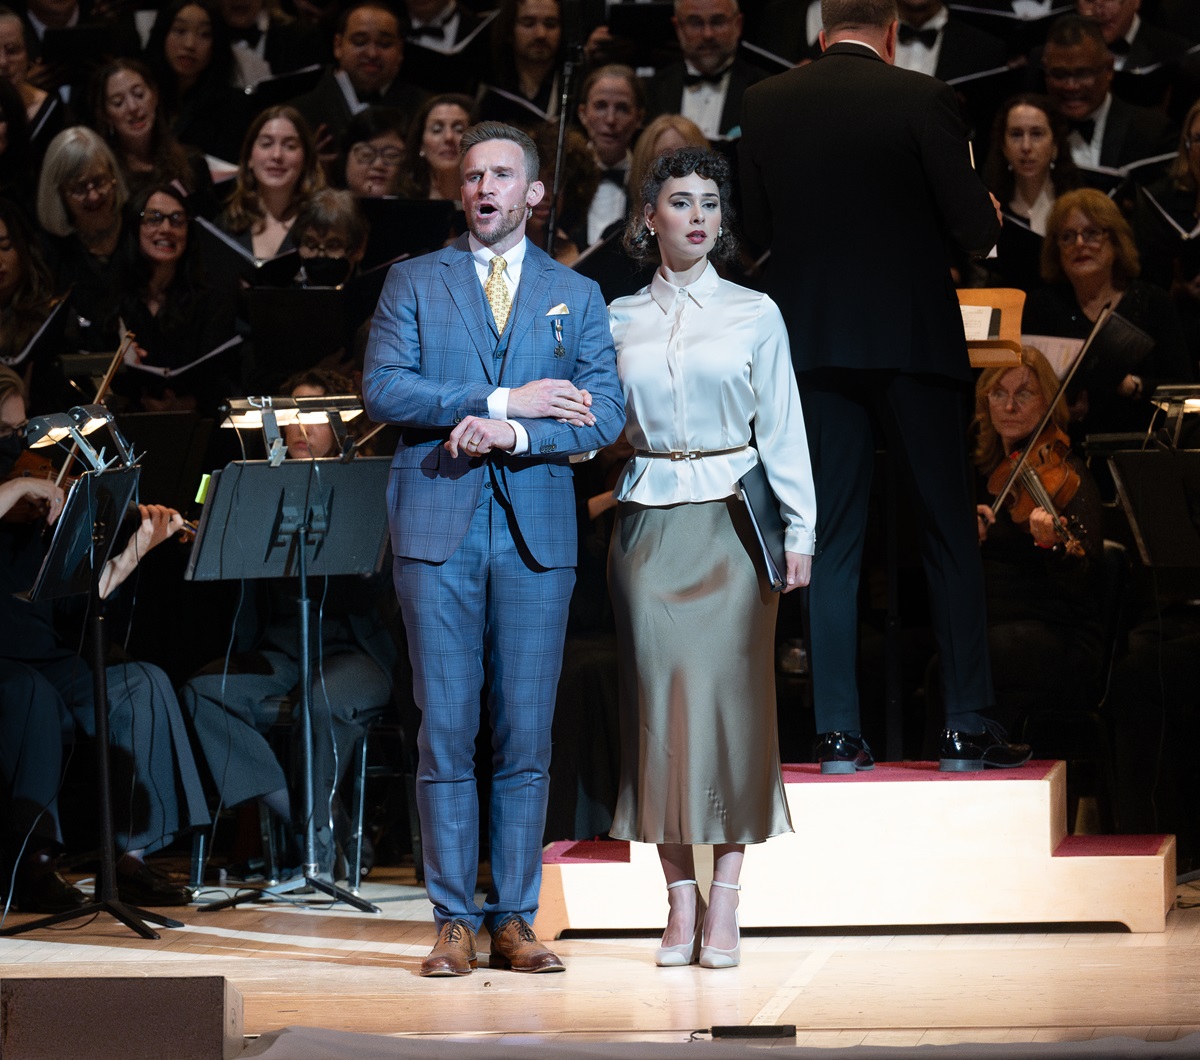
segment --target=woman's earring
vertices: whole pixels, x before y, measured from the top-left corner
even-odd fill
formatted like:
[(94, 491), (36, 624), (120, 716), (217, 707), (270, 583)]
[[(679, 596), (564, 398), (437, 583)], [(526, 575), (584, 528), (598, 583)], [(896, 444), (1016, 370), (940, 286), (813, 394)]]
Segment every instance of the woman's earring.
[(647, 227), (647, 231), (650, 236), (653, 237), (656, 235), (655, 229), (648, 223), (646, 227)]
[(1050, 170), (1054, 170), (1056, 166), (1056, 160), (1052, 159), (1049, 166)]
[(719, 239), (723, 236), (723, 226), (719, 226), (717, 236), (718, 240)]

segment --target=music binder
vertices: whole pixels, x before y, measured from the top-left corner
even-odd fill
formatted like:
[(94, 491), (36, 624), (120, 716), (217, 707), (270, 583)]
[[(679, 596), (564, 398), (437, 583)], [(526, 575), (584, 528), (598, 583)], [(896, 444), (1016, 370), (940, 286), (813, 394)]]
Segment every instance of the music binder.
[(205, 218), (196, 217), (194, 223), (199, 242), (198, 249), (206, 266), (214, 276), (236, 275), (244, 279), (252, 286), (279, 287), (289, 285), (299, 269), (301, 262), (297, 249), (284, 251), (271, 258), (259, 259), (230, 235)]
[(35, 361), (44, 355), (49, 356), (61, 345), (67, 320), (66, 306), (70, 298), (64, 296), (54, 306), (39, 327), (20, 352), (9, 358), (0, 357), (0, 364), (14, 368), (22, 364), (36, 352)]
[(755, 534), (763, 567), (772, 591), (781, 592), (786, 583), (786, 568), (785, 543), (786, 525), (779, 511), (778, 503), (768, 481), (764, 467), (760, 461), (740, 478), (736, 485), (736, 495), (745, 507)]

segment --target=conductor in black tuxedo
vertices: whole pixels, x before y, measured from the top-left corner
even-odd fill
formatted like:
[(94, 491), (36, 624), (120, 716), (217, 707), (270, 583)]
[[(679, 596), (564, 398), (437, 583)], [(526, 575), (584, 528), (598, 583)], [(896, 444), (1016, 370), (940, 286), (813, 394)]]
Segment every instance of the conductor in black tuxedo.
[(908, 475), (918, 507), (921, 550), (942, 671), (946, 717), (940, 751), (941, 769), (955, 771), (1018, 765), (1029, 759), (1029, 747), (1011, 744), (984, 713), (994, 703), (987, 648), (983, 578), (966, 451), (966, 396), (971, 374), (959, 306), (950, 274), (951, 252), (984, 253), (995, 243), (1000, 227), (998, 209), (971, 166), (967, 138), (952, 89), (933, 78), (893, 67), (897, 34), (896, 0), (822, 0), (821, 57), (749, 88), (744, 97), (740, 151), (745, 228), (749, 236), (772, 249), (766, 288), (780, 303), (788, 326), (816, 479), (817, 545), (810, 591), (810, 657), (821, 772), (852, 773), (875, 764), (860, 731), (857, 662), (857, 595), (873, 461), (873, 418)]

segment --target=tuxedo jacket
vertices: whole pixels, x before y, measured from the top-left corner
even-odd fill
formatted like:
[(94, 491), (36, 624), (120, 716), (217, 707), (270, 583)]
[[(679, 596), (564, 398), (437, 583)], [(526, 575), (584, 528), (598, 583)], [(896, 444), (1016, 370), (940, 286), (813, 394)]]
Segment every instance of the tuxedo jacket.
[[(468, 36), (479, 24), (481, 20), (480, 16), (460, 2), (457, 6), (459, 20), (453, 43), (458, 44)], [(401, 31), (407, 39), (412, 33), (412, 21), (406, 10), (402, 5), (399, 14)]]
[(973, 169), (954, 91), (937, 79), (891, 66), (866, 47), (838, 42), (812, 63), (770, 78), (746, 90), (739, 152), (745, 229), (750, 239), (771, 250), (765, 286), (786, 317), (797, 372), (830, 367), (930, 373), (966, 380), (970, 374), (960, 310), (950, 271), (952, 253), (986, 253), (995, 243), (1000, 227), (986, 189)]
[(935, 76), (939, 79), (945, 81), (1007, 66), (1007, 46), (1002, 39), (951, 16), (942, 32), (942, 39)]
[[(681, 61), (661, 69), (647, 84), (648, 102), (647, 121), (662, 114), (681, 112), (686, 72), (685, 64)], [(724, 137), (738, 126), (743, 96), (747, 88), (768, 76), (766, 71), (737, 56), (730, 69), (731, 75), (720, 120), (720, 135)]]
[[(322, 125), (327, 126), (337, 140), (344, 131), (353, 115), (334, 76), (334, 69), (326, 69), (321, 79), (312, 90), (292, 100), (292, 104), (308, 122), (314, 132)], [(404, 81), (401, 74), (391, 85), (379, 105), (397, 108), (405, 115), (406, 122), (410, 122), (426, 97), (426, 93), (421, 89)]]
[(1149, 157), (1175, 152), (1177, 144), (1177, 134), (1169, 119), (1159, 111), (1134, 105), (1114, 96), (1105, 126), (1099, 164), (1106, 167), (1119, 168)]
[[(624, 409), (606, 307), (597, 284), (560, 265), (527, 241), (523, 268), (504, 335), (498, 334), (465, 236), (453, 246), (391, 267), (373, 319), (364, 368), (364, 397), (370, 418), (404, 427), (392, 462), (388, 500), (393, 552), (398, 556), (440, 563), (451, 555), (463, 539), (484, 487), (497, 489), (513, 514), (514, 535), (543, 568), (575, 565), (577, 536), (571, 455), (595, 451), (614, 441), (624, 428)], [(595, 426), (580, 429), (551, 419), (520, 420), (529, 435), (529, 451), (519, 457), (495, 452), (486, 457), (451, 456), (442, 443), (465, 416), (488, 417), (487, 397), (498, 387), (514, 387), (543, 378), (568, 379), (591, 394)]]

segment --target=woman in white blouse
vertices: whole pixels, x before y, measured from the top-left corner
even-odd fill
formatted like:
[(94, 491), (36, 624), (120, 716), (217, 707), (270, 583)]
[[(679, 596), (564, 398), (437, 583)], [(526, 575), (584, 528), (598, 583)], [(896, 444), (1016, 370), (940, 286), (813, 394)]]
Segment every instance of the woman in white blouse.
[[(643, 216), (631, 220), (625, 243), (639, 257), (655, 244), (661, 263), (648, 287), (609, 306), (628, 418), (626, 436), (635, 450), (615, 489), (619, 510), (608, 563), (621, 657), (621, 783), (612, 836), (658, 844), (671, 912), (655, 961), (662, 966), (733, 967), (741, 957), (736, 910), (744, 846), (791, 829), (779, 764), (773, 665), (774, 629), (778, 603), (756, 558), (746, 512), (734, 495), (736, 481), (761, 460), (786, 522), (786, 592), (808, 583), (814, 546), (814, 491), (803, 418), (783, 318), (769, 297), (722, 280), (708, 258), (731, 255), (729, 163), (708, 149), (685, 147), (659, 156), (642, 183)], [(713, 844), (714, 878), (707, 913), (696, 884), (692, 846)]]

